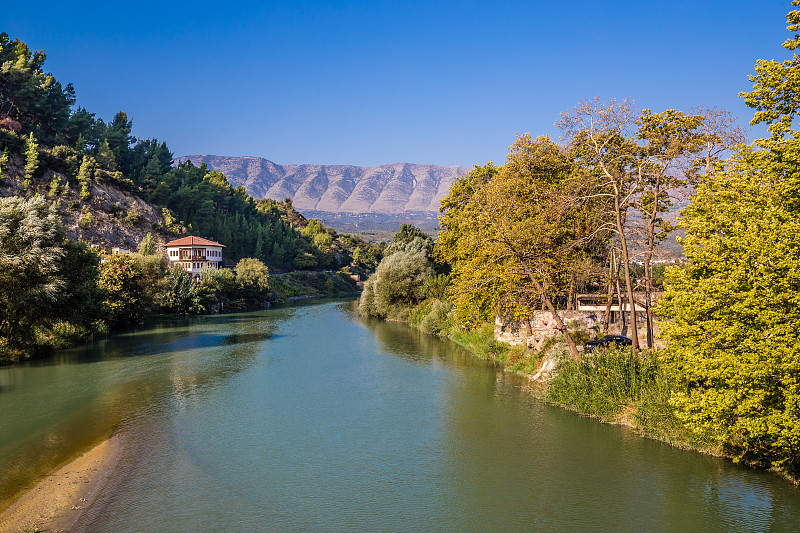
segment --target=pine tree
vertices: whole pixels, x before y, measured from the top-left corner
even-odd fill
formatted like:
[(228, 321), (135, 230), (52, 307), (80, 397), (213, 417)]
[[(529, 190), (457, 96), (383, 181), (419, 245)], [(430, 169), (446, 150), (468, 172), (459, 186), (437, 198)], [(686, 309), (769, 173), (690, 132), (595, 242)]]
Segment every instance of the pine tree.
[(94, 171), (95, 163), (93, 158), (89, 156), (84, 156), (78, 174), (78, 182), (81, 184), (80, 199), (86, 199), (90, 196), (89, 185), (94, 175)]
[(8, 163), (9, 157), (7, 149), (4, 149), (0, 155), (0, 184), (3, 180), (4, 170)]
[(151, 233), (149, 231), (142, 240), (139, 247), (139, 254), (146, 256), (153, 255), (155, 252), (155, 243)]
[(140, 174), (139, 182), (148, 198), (152, 196), (157, 187), (162, 181), (163, 175), (161, 169), (161, 164), (157, 156), (154, 155), (148, 162)]
[(31, 180), (39, 165), (39, 159), (38, 144), (32, 133), (26, 138), (25, 153), (26, 164), (25, 167), (25, 176), (23, 182), (23, 190), (27, 191), (31, 184)]
[(106, 170), (113, 171), (117, 169), (117, 163), (114, 154), (109, 146), (108, 141), (104, 139), (100, 145), (97, 152), (96, 157), (97, 164), (102, 168)]

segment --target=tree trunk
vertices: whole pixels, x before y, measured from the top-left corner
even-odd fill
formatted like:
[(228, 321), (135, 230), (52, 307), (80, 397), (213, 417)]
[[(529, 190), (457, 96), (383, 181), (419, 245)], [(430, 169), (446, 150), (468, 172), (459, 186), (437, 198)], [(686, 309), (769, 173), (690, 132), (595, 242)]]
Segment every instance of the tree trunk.
[(523, 268), (527, 276), (534, 285), (537, 291), (541, 296), (546, 308), (550, 313), (556, 324), (556, 328), (561, 332), (567, 344), (570, 354), (573, 359), (579, 359), (580, 355), (575, 344), (568, 331), (567, 327), (562, 320), (552, 301), (546, 292), (544, 287), (536, 277), (533, 271), (526, 261), (522, 258), (521, 253), (510, 243), (501, 230), (495, 226), (498, 231), (500, 238)]
[(646, 342), (648, 348), (653, 348), (653, 342), (652, 308), (651, 301), (651, 259), (653, 254), (654, 242), (653, 228), (651, 227), (648, 237), (648, 248), (644, 262), (645, 286), (645, 303), (647, 334)]
[(623, 329), (627, 322), (626, 316), (624, 312), (625, 311), (620, 285), (620, 277), (621, 263), (617, 262), (616, 266), (615, 277), (615, 287), (618, 304), (619, 311), (618, 311), (621, 321), (621, 325)]
[(653, 188), (653, 204), (649, 216), (647, 236), (647, 249), (644, 262), (645, 288), (645, 306), (647, 326), (647, 348), (653, 348), (653, 324), (651, 296), (652, 290), (652, 280), (651, 263), (655, 245), (655, 229), (658, 213), (658, 199), (660, 195), (661, 179), (660, 173), (656, 178), (655, 184)]
[(614, 295), (614, 264), (613, 255), (609, 259), (609, 272), (608, 281), (607, 300), (606, 307), (603, 318), (603, 334), (606, 335), (608, 334), (612, 304)]
[(614, 186), (615, 190), (614, 200), (615, 204), (615, 216), (617, 229), (619, 236), (625, 275), (626, 290), (629, 303), (631, 307), (630, 316), (632, 346), (633, 350), (639, 350), (639, 344), (636, 317), (636, 307), (633, 295), (633, 288), (631, 280), (629, 258), (627, 243), (624, 231), (621, 208), (619, 201), (619, 193), (615, 182)]
[(576, 300), (575, 287), (576, 289), (576, 278), (574, 272), (571, 276), (569, 288), (568, 292), (567, 305), (567, 310), (575, 310), (576, 308), (575, 302)]

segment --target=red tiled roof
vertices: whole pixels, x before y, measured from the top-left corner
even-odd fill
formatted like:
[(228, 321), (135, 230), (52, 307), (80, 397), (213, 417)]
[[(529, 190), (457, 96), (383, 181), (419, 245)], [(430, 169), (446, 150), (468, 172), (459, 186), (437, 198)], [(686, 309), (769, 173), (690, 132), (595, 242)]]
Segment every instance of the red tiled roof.
[(204, 246), (214, 246), (225, 247), (225, 245), (212, 241), (198, 237), (192, 236), (188, 236), (166, 243), (164, 247), (187, 246), (195, 245)]

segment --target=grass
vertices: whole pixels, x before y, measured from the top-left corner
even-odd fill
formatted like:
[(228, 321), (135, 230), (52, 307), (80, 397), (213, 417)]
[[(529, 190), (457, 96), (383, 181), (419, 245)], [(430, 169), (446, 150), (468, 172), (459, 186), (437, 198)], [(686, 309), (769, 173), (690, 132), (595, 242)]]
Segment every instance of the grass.
[(640, 400), (643, 391), (653, 384), (660, 373), (657, 359), (649, 354), (634, 354), (629, 350), (610, 350), (602, 350), (578, 360), (563, 360), (558, 367), (558, 371), (549, 384), (547, 395), (548, 399), (554, 402), (606, 420), (613, 421), (629, 403), (634, 403)]
[(633, 352), (628, 348), (609, 348), (599, 350), (578, 360), (566, 359), (561, 360), (554, 375), (548, 384), (545, 399), (555, 404), (609, 422), (632, 425), (645, 435), (683, 447), (718, 453), (716, 449), (685, 428), (677, 416), (674, 407), (669, 403), (673, 392), (677, 391), (678, 384), (661, 369), (657, 351)]
[(450, 336), (457, 343), (469, 349), (478, 356), (485, 359), (490, 359), (504, 363), (508, 359), (511, 348), (510, 346), (495, 339), (494, 334), (493, 324), (487, 323), (478, 329), (466, 331), (454, 328)]

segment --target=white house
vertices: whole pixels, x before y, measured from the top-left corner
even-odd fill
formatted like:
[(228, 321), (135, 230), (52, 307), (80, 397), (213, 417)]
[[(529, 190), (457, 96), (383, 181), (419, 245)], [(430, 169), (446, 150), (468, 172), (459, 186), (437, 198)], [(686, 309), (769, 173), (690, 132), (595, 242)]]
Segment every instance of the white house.
[(222, 250), (225, 246), (219, 243), (198, 237), (192, 236), (187, 236), (165, 244), (166, 253), (171, 265), (176, 265), (182, 267), (196, 278), (200, 277), (202, 270), (207, 269), (218, 270), (222, 261)]

